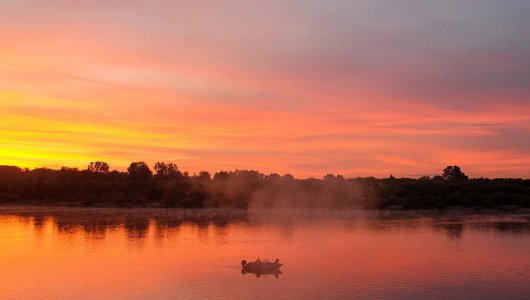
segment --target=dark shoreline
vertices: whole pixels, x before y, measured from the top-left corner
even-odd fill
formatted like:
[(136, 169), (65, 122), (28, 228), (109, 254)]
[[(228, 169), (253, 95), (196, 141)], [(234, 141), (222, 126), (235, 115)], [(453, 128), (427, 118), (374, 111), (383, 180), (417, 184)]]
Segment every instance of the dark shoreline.
[(469, 178), (456, 166), (445, 168), (443, 176), (423, 177), (418, 179), (389, 177), (380, 179), (372, 177), (345, 178), (339, 175), (328, 174), (321, 179), (312, 178), (297, 179), (290, 175), (264, 174), (251, 170), (221, 171), (212, 176), (205, 171), (196, 176), (180, 172), (174, 165), (157, 164), (157, 173), (153, 175), (148, 166), (141, 163), (132, 163), (136, 167), (125, 172), (102, 170), (82, 170), (67, 168), (56, 170), (42, 168), (31, 170), (8, 166), (0, 166), (0, 205), (49, 205), (67, 207), (136, 207), (219, 208), (235, 208), (239, 209), (268, 208), (272, 209), (293, 208), (324, 209), (401, 209), (405, 210), (426, 209), (472, 209), (477, 208), (513, 211), (522, 208), (530, 208), (530, 179), (505, 179)]
[(316, 215), (320, 213), (327, 214), (346, 214), (350, 213), (385, 214), (391, 215), (392, 213), (407, 215), (437, 214), (444, 215), (477, 215), (530, 214), (530, 208), (522, 207), (495, 207), (491, 208), (475, 207), (458, 207), (438, 208), (416, 209), (406, 209), (394, 207), (388, 208), (304, 208), (297, 207), (281, 208), (241, 208), (219, 207), (186, 208), (157, 206), (130, 206), (126, 207), (108, 206), (93, 206), (89, 207), (80, 205), (74, 206), (69, 203), (65, 205), (55, 203), (43, 204), (35, 204), (3, 203), (0, 206), (0, 215), (12, 212), (22, 212), (26, 211), (39, 212), (73, 211), (88, 212), (106, 211), (125, 212), (187, 212), (191, 213), (212, 212), (260, 214), (295, 215), (298, 213), (311, 213)]

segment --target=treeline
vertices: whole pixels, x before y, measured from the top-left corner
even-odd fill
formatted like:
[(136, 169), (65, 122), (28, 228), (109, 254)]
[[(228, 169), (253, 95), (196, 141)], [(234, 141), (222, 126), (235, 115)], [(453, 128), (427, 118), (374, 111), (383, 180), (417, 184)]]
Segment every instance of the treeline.
[(12, 166), (0, 166), (0, 204), (31, 204), (81, 206), (135, 206), (196, 208), (209, 207), (262, 208), (283, 208), (292, 207), (315, 208), (377, 208), (400, 207), (406, 209), (461, 207), (490, 207), (507, 206), (530, 207), (530, 180), (516, 179), (469, 179), (458, 166), (449, 166), (438, 176), (415, 179), (390, 177), (382, 179), (372, 177), (347, 179), (339, 175), (327, 175), (322, 179), (295, 179), (292, 175), (264, 174), (250, 170), (222, 171), (212, 175), (206, 171), (193, 175), (180, 171), (174, 163), (156, 163), (152, 169), (144, 162), (132, 162), (127, 172), (111, 171), (106, 162), (93, 162), (84, 170), (63, 167), (59, 170), (40, 168), (30, 170)]

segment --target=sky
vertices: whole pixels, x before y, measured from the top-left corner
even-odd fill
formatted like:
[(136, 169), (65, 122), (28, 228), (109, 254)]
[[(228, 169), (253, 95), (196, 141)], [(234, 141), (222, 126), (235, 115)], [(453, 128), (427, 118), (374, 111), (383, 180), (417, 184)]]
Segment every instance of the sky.
[(471, 177), (530, 177), (530, 0), (440, 0), (256, 1), (81, 1), (0, 1), (0, 164), (33, 168), (66, 166), (84, 168), (92, 161), (101, 160), (108, 162), (112, 169), (125, 170), (131, 161), (144, 161), (152, 165), (158, 161), (175, 162), (181, 170), (190, 172), (247, 169), (306, 177), (320, 177), (328, 173), (347, 176), (408, 177), (440, 174), (444, 166), (457, 164)]

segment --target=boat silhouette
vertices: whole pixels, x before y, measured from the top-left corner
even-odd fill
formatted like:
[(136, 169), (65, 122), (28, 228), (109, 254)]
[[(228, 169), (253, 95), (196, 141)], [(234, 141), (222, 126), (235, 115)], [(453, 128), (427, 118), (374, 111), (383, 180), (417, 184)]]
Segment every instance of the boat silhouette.
[(279, 262), (279, 259), (277, 259), (273, 262), (269, 262), (267, 261), (263, 262), (259, 259), (254, 262), (247, 262), (246, 260), (242, 260), (241, 265), (242, 263), (242, 274), (244, 275), (248, 273), (256, 274), (256, 277), (260, 277), (262, 275), (272, 274), (277, 278), (279, 278), (279, 274), (283, 274), (281, 273), (280, 268), (283, 264)]

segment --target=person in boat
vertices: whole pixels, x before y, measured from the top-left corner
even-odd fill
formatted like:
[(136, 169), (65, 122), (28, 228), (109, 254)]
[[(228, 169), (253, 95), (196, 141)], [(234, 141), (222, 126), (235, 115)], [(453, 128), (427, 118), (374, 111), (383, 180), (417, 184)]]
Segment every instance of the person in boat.
[(268, 262), (270, 261), (262, 262), (259, 258), (254, 262), (248, 262), (248, 264), (246, 260), (241, 260), (242, 267), (245, 272), (253, 272), (251, 273), (260, 272), (258, 273), (268, 272), (276, 270), (278, 270), (283, 264), (279, 263), (279, 259), (278, 258), (273, 262)]
[[(263, 261), (262, 262), (260, 258), (259, 258), (254, 262), (257, 264), (262, 264), (260, 263), (267, 264), (271, 264), (271, 263), (268, 259), (266, 259)], [(279, 259), (277, 257), (274, 261), (273, 263), (272, 261), (273, 264), (277, 264), (279, 263)]]
[(277, 263), (265, 263), (258, 259), (253, 262), (248, 262), (244, 260), (241, 261), (242, 267), (241, 273), (244, 275), (250, 273), (255, 274), (256, 277), (261, 277), (262, 275), (271, 274), (278, 278), (281, 273), (280, 267), (283, 265), (279, 263), (279, 259), (276, 260)]
[[(264, 266), (277, 265), (279, 264), (279, 259), (277, 258), (273, 261), (275, 262), (271, 262), (267, 259), (266, 258), (263, 262), (259, 257), (255, 262), (250, 262), (248, 265), (248, 267), (252, 268)], [(243, 267), (246, 267), (244, 266), (248, 264), (247, 263), (244, 259), (242, 262)]]

